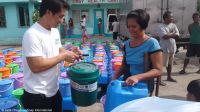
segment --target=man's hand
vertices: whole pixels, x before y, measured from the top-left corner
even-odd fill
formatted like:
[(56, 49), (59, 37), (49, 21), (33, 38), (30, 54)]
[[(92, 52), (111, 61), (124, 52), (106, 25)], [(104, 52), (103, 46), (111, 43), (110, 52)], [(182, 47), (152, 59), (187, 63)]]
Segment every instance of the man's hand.
[(62, 53), (64, 57), (64, 60), (68, 62), (73, 63), (80, 58), (79, 57), (79, 56), (73, 52), (71, 51), (67, 51), (63, 53)]
[(81, 50), (77, 47), (73, 47), (72, 50), (75, 54), (79, 56), (80, 59), (82, 59), (82, 54)]

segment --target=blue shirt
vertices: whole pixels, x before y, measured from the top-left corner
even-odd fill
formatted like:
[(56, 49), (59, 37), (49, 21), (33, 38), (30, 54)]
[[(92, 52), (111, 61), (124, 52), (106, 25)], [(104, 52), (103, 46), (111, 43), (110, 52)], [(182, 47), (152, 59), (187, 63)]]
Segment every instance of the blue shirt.
[(148, 39), (140, 45), (135, 47), (130, 47), (130, 43), (131, 39), (127, 40), (125, 43), (125, 53), (126, 57), (125, 55), (126, 62), (129, 66), (130, 64), (130, 71), (131, 75), (136, 75), (142, 73), (144, 73), (144, 53), (149, 53), (151, 54), (161, 50), (160, 46), (158, 42), (155, 38), (150, 37), (149, 39)]

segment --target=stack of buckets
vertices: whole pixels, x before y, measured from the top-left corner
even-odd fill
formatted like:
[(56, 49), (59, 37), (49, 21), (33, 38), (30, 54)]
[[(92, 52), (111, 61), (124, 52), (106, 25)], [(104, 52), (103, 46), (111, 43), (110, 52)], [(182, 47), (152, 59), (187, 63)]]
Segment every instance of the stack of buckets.
[(23, 74), (19, 72), (22, 72), (23, 63), (22, 62), (21, 54), (21, 50), (17, 50), (10, 48), (11, 49), (6, 49), (1, 51), (0, 54), (0, 100), (1, 100), (0, 104), (0, 108), (3, 109), (14, 109), (18, 110), (23, 108), (21, 107), (20, 103), (20, 100), (19, 100), (22, 95), (24, 90), (21, 88), (23, 85)]
[(96, 45), (95, 51), (93, 59), (93, 64), (94, 62), (97, 66), (98, 64), (98, 66), (100, 70), (101, 75), (99, 80), (99, 84), (107, 84), (108, 82), (108, 77), (107, 68), (108, 60), (106, 52), (104, 48), (104, 46), (99, 44), (100, 45)]
[(111, 81), (111, 78), (114, 74), (116, 71), (117, 70), (119, 69), (122, 64), (123, 56), (122, 50), (121, 52), (119, 49), (119, 47), (113, 44), (110, 44), (109, 47), (110, 52), (109, 57), (110, 55), (110, 60), (109, 71), (108, 69), (110, 78), (109, 78)]

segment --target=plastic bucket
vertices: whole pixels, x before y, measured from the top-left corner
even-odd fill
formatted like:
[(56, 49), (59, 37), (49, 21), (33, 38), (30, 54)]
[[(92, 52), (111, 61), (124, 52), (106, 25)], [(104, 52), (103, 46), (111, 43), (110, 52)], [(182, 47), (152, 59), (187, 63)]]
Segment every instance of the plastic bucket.
[(62, 72), (61, 74), (61, 78), (65, 79), (66, 77), (67, 79), (67, 75), (66, 72)]
[(6, 57), (4, 55), (0, 55), (0, 59), (2, 60)]
[(97, 81), (100, 75), (98, 67), (96, 64), (87, 62), (80, 62), (76, 64), (69, 67), (68, 73), (67, 73), (70, 79), (72, 98), (73, 103), (79, 106), (89, 106), (95, 103), (97, 98)]
[(13, 79), (14, 79), (14, 89), (16, 89), (22, 87), (24, 83), (23, 84), (24, 80), (23, 82), (24, 76), (22, 73), (17, 73), (19, 74), (13, 74), (9, 77)]
[(1, 53), (0, 51), (0, 56), (3, 55), (2, 51)]
[(60, 78), (59, 83), (59, 89), (61, 93), (62, 97), (67, 97), (71, 96), (71, 92), (70, 81), (68, 78), (62, 79), (64, 78)]
[(20, 60), (13, 61), (13, 64), (18, 64), (20, 68), (23, 68), (23, 61), (21, 60)]
[(3, 59), (5, 62), (5, 64), (9, 64), (12, 63), (12, 59), (10, 58), (3, 58)]
[[(20, 108), (19, 104), (19, 100), (15, 98), (0, 98), (0, 111), (2, 112), (6, 111), (5, 112), (9, 111), (10, 112), (18, 112)], [(2, 110), (4, 111), (1, 111)]]
[(10, 65), (6, 65), (6, 67), (11, 69), (11, 74), (14, 74), (19, 72), (19, 65), (17, 64), (8, 64)]
[(0, 60), (0, 68), (4, 67), (5, 65), (5, 64), (4, 60)]
[(9, 78), (10, 76), (10, 69), (5, 67), (1, 68), (0, 69), (0, 73), (2, 73), (2, 79)]
[(13, 80), (11, 79), (2, 79), (4, 80), (0, 80), (0, 98), (7, 97), (11, 96), (12, 95), (13, 87), (14, 89), (13, 84)]
[(11, 56), (12, 60), (15, 61), (22, 60), (20, 56)]
[(2, 78), (2, 73), (0, 73), (0, 81)]
[(12, 90), (13, 97), (14, 95), (16, 99), (17, 98), (20, 102), (20, 109), (24, 109), (23, 108), (22, 104), (20, 100), (21, 97), (24, 93), (24, 89), (23, 88), (19, 88), (17, 89), (13, 91)]
[(121, 67), (122, 63), (123, 62), (115, 62), (113, 68), (114, 66), (114, 70), (117, 70)]
[(17, 56), (18, 55), (17, 52), (8, 52), (8, 54), (11, 54), (13, 56)]

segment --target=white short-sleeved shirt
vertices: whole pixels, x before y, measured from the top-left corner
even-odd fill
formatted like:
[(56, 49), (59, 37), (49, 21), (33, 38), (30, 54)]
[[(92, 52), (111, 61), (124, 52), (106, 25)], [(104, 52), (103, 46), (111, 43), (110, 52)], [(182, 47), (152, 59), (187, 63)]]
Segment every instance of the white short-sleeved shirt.
[(176, 35), (180, 36), (178, 35), (180, 35), (177, 27), (174, 23), (169, 23), (171, 24), (166, 25), (168, 24), (160, 24), (157, 30), (157, 33), (160, 38), (160, 45), (164, 53), (175, 53), (177, 48), (176, 47), (176, 43), (175, 39), (172, 38), (168, 39), (164, 39), (163, 37), (168, 34), (170, 33), (174, 33), (175, 31)]
[(25, 33), (23, 37), (22, 46), (23, 52), (24, 72), (24, 88), (27, 92), (35, 94), (45, 94), (47, 98), (48, 97), (54, 96), (57, 92), (59, 88), (58, 80), (59, 76), (58, 71), (58, 66), (56, 65), (49, 69), (38, 73), (33, 73), (30, 69), (27, 63), (26, 57), (35, 57), (40, 56), (44, 58), (52, 58), (58, 55), (59, 55), (59, 49), (61, 46), (60, 35), (58, 29), (54, 28), (50, 29), (52, 30), (50, 31), (41, 26), (40, 24), (36, 23), (28, 29)]
[(81, 24), (81, 26), (86, 26), (86, 18), (84, 18), (80, 21), (82, 21)]
[(113, 28), (113, 32), (119, 32), (119, 22), (116, 22), (116, 21), (112, 23)]

